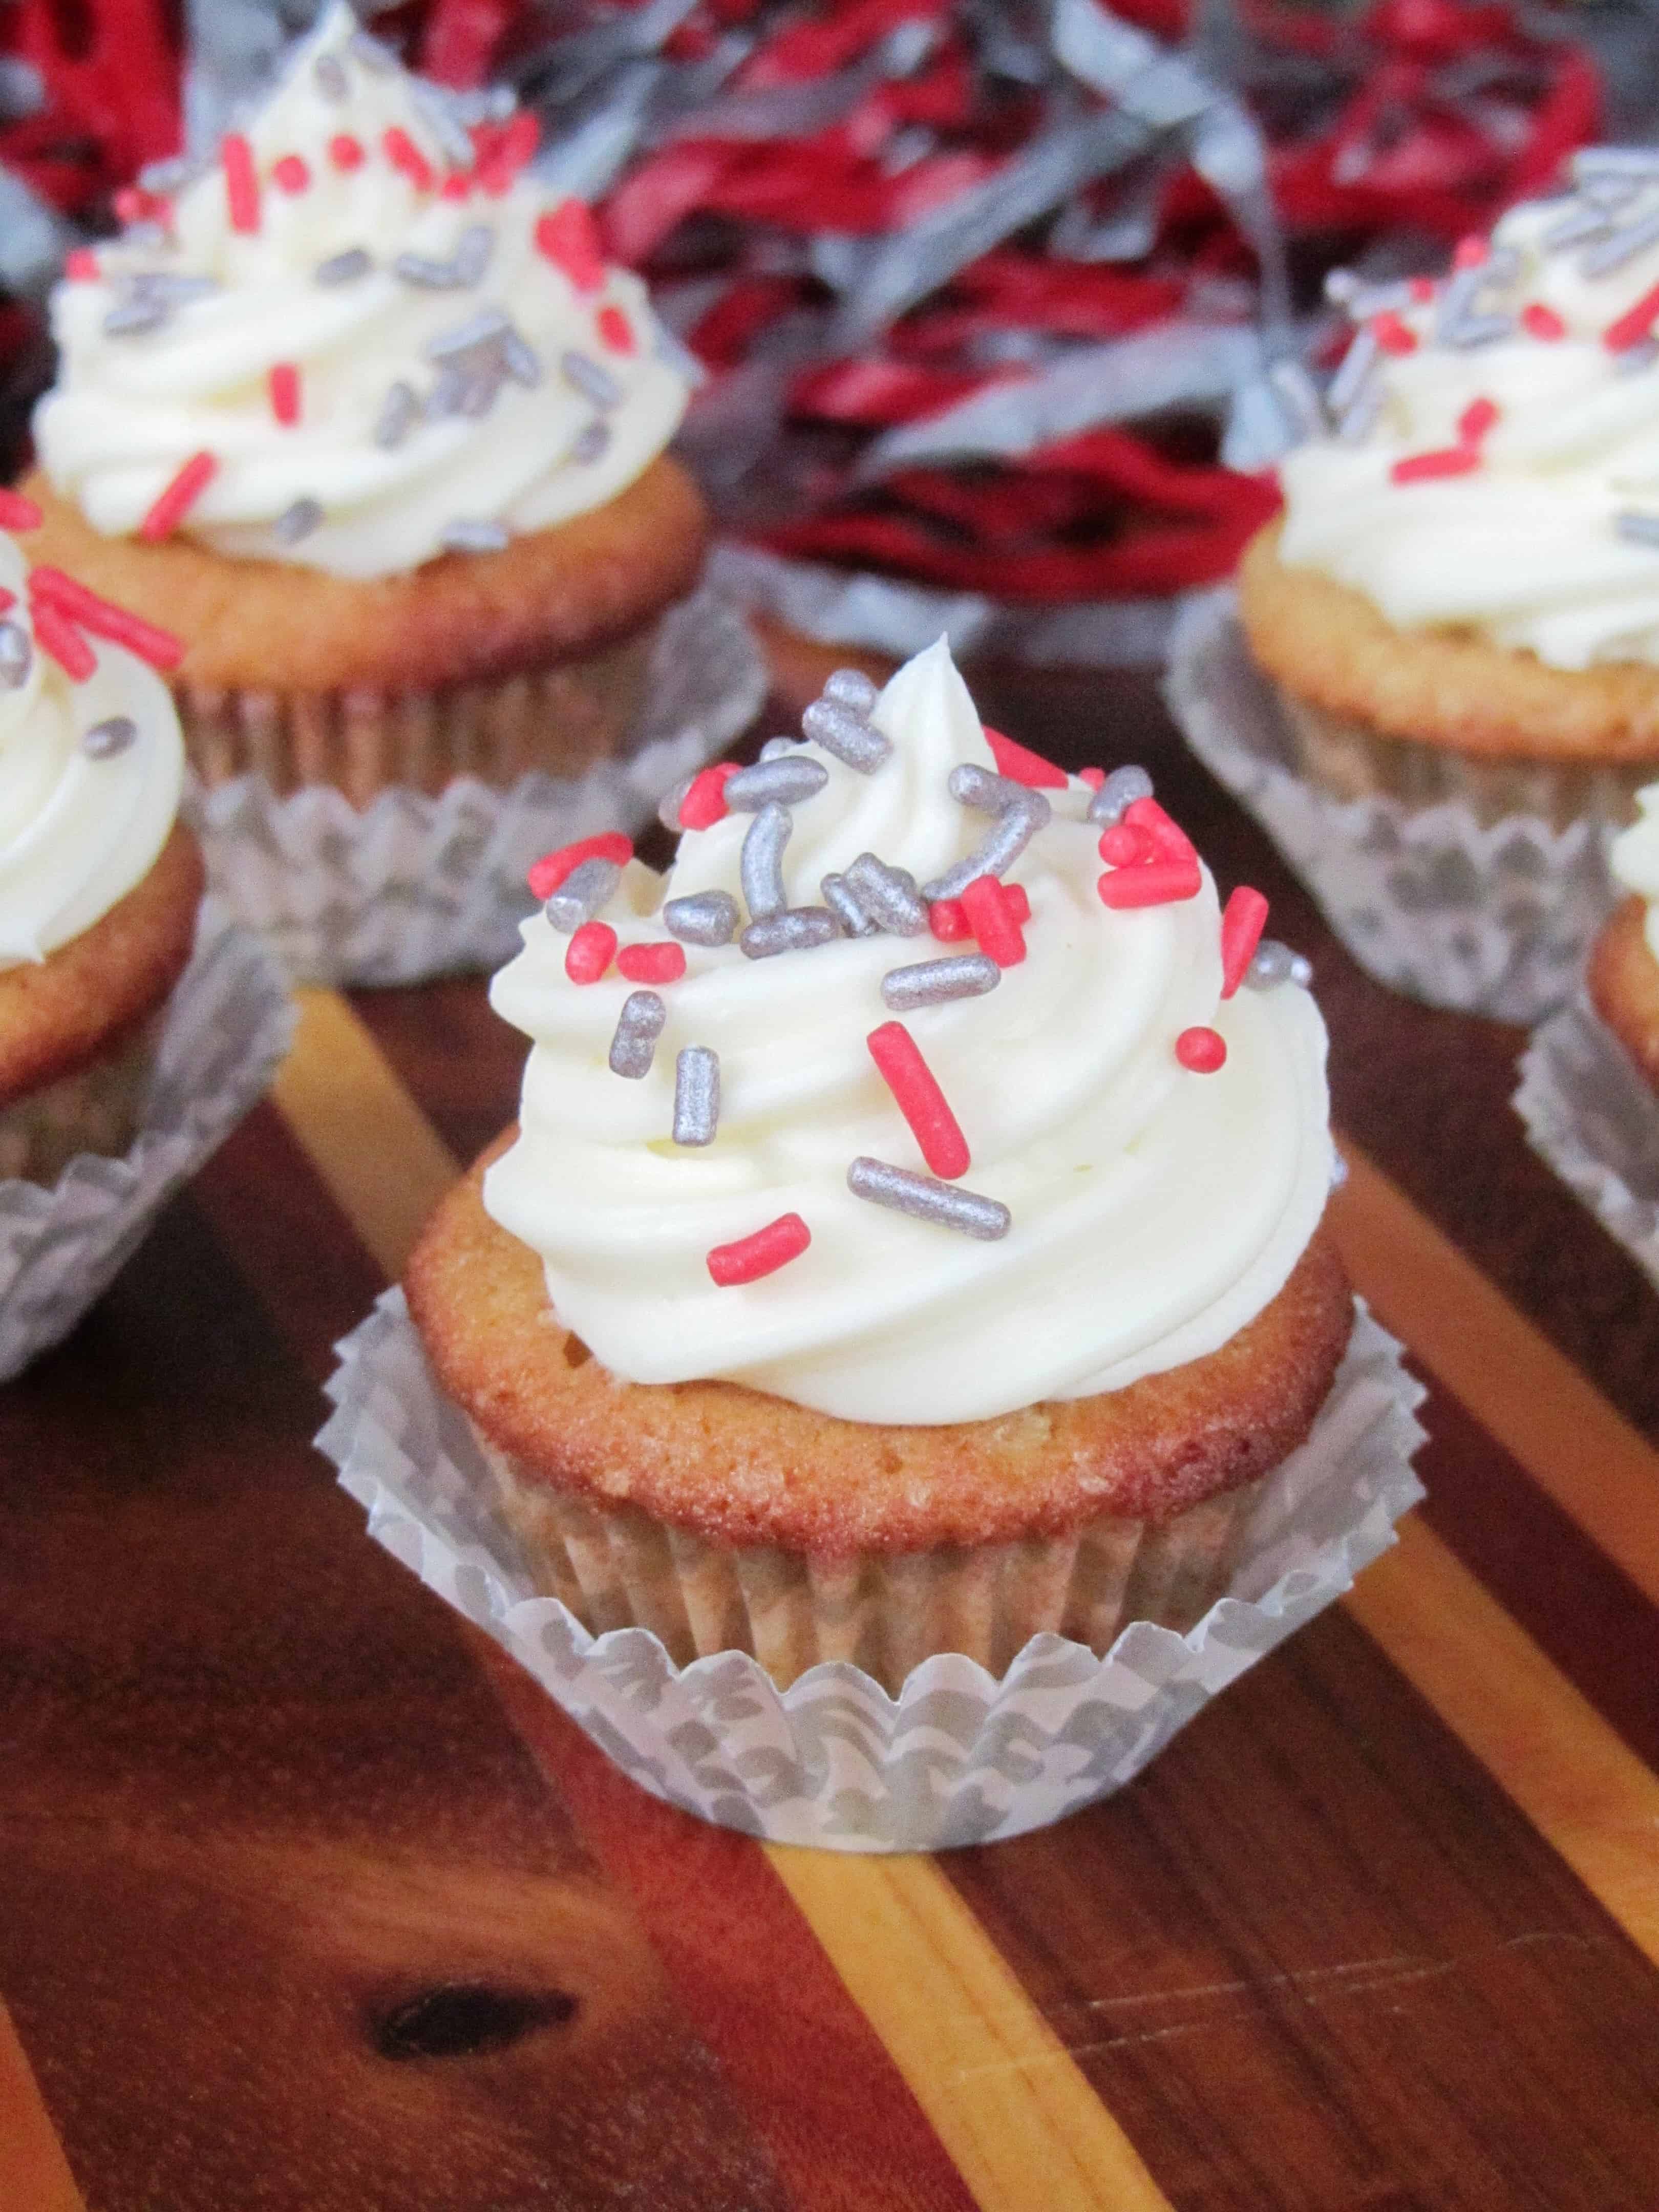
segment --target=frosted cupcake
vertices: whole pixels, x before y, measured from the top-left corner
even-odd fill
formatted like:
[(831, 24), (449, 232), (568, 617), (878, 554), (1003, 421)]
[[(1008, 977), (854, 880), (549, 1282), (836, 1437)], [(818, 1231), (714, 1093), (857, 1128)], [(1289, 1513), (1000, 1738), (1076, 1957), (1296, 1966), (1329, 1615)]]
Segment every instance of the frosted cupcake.
[(35, 414), (44, 555), (187, 640), (173, 679), (193, 765), (210, 783), (258, 770), (276, 791), (332, 783), (360, 806), (390, 784), (434, 793), (463, 770), (503, 787), (532, 768), (569, 769), (619, 750), (637, 719), (653, 621), (696, 579), (706, 528), (696, 489), (664, 452), (685, 407), (688, 381), (634, 276), (605, 265), (586, 208), (543, 193), (526, 173), (537, 129), (526, 114), (463, 126), (454, 101), (408, 75), (335, 3), (305, 41), (264, 107), (170, 202), (153, 196), (121, 239), (74, 256), (52, 303), (60, 377)]
[[(76, 1153), (122, 1154), (138, 1126), (167, 1006), (191, 956), (204, 875), (196, 842), (177, 822), (185, 766), (179, 724), (158, 667), (177, 656), (173, 641), (46, 564), (31, 568), (11, 538), (0, 535), (0, 1176), (49, 1184)], [(26, 530), (36, 520), (26, 502), (5, 494), (0, 520)]]
[(1224, 1589), (1260, 1483), (1308, 1436), (1349, 1336), (1352, 1304), (1322, 1219), (1332, 1171), (1322, 1022), (1285, 949), (1259, 943), (1266, 902), (1242, 889), (1226, 902), (1138, 769), (1075, 780), (982, 726), (942, 641), (876, 690), (849, 672), (752, 769), (706, 771), (678, 804), (687, 832), (667, 878), (593, 842), (549, 857), (520, 956), (495, 981), (494, 1004), (532, 1039), (519, 1127), (440, 1209), (410, 1267), (407, 1297), (434, 1371), (471, 1421), (540, 1579), (590, 1629), (645, 1626), (678, 1661), (726, 1649), (753, 1652), (781, 1684), (821, 1659), (848, 1658), (892, 1688), (930, 1651), (965, 1652), (995, 1674), (1045, 1628), (1104, 1652), (1128, 1618), (1188, 1626)]
[(1278, 685), (1298, 738), (1304, 772), (1338, 797), (1386, 793), (1417, 807), (1454, 798), (1484, 823), (1524, 813), (1558, 828), (1587, 815), (1619, 823), (1659, 758), (1659, 487), (1650, 454), (1659, 405), (1659, 158), (1650, 149), (1597, 149), (1576, 156), (1571, 196), (1516, 207), (1486, 240), (1466, 240), (1444, 281), (1339, 288), (1359, 330), (1328, 393), (1331, 419), (1281, 463), (1285, 513), (1249, 549), (1240, 574), (1240, 611), (1254, 660)]

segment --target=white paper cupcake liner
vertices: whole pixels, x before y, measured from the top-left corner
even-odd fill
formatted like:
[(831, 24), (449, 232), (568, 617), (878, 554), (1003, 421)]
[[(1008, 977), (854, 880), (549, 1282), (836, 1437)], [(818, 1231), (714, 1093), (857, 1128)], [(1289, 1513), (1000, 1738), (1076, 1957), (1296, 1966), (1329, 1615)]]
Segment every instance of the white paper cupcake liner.
[(388, 788), (361, 812), (333, 786), (314, 786), (278, 799), (262, 776), (241, 776), (193, 796), (192, 817), (203, 841), (211, 890), (246, 925), (265, 937), (294, 980), (337, 984), (392, 984), (500, 966), (517, 948), (519, 924), (534, 908), (524, 880), (529, 865), (549, 848), (605, 830), (635, 833), (649, 820), (662, 793), (723, 750), (757, 714), (767, 690), (766, 665), (741, 614), (714, 590), (703, 589), (667, 611), (653, 645), (644, 710), (629, 752), (568, 779), (532, 772), (503, 792), (463, 775), (434, 799), (409, 788)]
[(83, 1153), (70, 1160), (51, 1188), (18, 1179), (0, 1181), (0, 1381), (13, 1377), (33, 1358), (66, 1336), (112, 1279), (174, 1190), (200, 1167), (263, 1093), (291, 1041), (295, 1013), (279, 971), (266, 950), (213, 901), (202, 907), (193, 956), (170, 1000), (140, 1133), (121, 1158)]
[(1401, 1364), (1401, 1347), (1359, 1307), (1352, 1340), (1310, 1437), (1265, 1483), (1230, 1591), (1185, 1636), (1140, 1621), (1126, 1627), (1105, 1658), (1052, 1633), (1034, 1637), (1000, 1681), (960, 1654), (933, 1656), (910, 1672), (896, 1699), (850, 1662), (818, 1664), (781, 1692), (753, 1658), (733, 1650), (677, 1668), (657, 1638), (638, 1627), (591, 1636), (557, 1599), (537, 1595), (465, 1419), (435, 1388), (400, 1291), (392, 1290), (339, 1348), (342, 1364), (327, 1387), (337, 1409), (317, 1438), (348, 1492), (368, 1510), (369, 1534), (459, 1611), (500, 1642), (626, 1773), (651, 1792), (704, 1819), (773, 1840), (864, 1851), (938, 1849), (1015, 1836), (1109, 1794), (1133, 1777), (1211, 1698), (1349, 1587), (1359, 1571), (1393, 1541), (1393, 1524), (1423, 1493), (1408, 1462), (1424, 1432), (1413, 1413), (1425, 1393)]
[(1414, 809), (1383, 793), (1344, 801), (1325, 793), (1296, 773), (1292, 744), (1275, 690), (1253, 664), (1235, 614), (1236, 595), (1229, 589), (1207, 595), (1182, 611), (1173, 637), (1165, 696), (1194, 752), (1259, 822), (1303, 881), (1352, 957), (1374, 978), (1425, 1003), (1530, 1024), (1564, 1003), (1576, 988), (1586, 949), (1615, 902), (1605, 862), (1605, 828), (1578, 820), (1559, 830), (1540, 817), (1517, 814), (1483, 827), (1470, 806), (1450, 801)]
[(1582, 994), (1535, 1030), (1519, 1063), (1521, 1081), (1513, 1100), (1531, 1145), (1659, 1285), (1659, 1098)]

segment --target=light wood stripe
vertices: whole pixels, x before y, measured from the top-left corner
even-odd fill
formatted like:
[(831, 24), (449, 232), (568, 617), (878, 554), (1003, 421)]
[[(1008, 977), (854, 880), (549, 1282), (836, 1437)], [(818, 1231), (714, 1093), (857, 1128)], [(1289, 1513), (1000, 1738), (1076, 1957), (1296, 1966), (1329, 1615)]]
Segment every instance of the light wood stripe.
[(1659, 1964), (1659, 1781), (1418, 1516), (1401, 1524), (1399, 1546), (1367, 1570), (1345, 1601), (1346, 1607), (1642, 1950)]
[(1359, 1150), (1344, 1140), (1349, 1179), (1333, 1200), (1330, 1217), (1350, 1274), (1382, 1319), (1549, 1496), (1652, 1601), (1659, 1602), (1659, 1455), (1586, 1378)]
[[(983, 1930), (930, 1860), (872, 1858), (763, 1847), (805, 1920), (890, 2053), (980, 2206), (994, 2212), (1168, 2212), (1167, 2203), (1093, 2088), (1007, 1968)], [(460, 1170), (350, 1006), (336, 993), (305, 991), (299, 1032), (274, 1094), (287, 1123), (368, 1250), (394, 1280), (427, 1214)]]
[(0, 2197), (9, 2212), (86, 2212), (86, 2209), (40, 2096), (35, 2078), (8, 2011), (0, 2004), (0, 2180), (5, 2185)]

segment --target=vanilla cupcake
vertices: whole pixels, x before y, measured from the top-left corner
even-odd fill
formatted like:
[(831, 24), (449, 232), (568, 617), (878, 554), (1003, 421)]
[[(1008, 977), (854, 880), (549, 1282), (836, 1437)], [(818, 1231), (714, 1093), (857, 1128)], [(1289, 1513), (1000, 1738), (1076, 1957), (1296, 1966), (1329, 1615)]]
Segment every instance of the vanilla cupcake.
[(35, 413), (43, 555), (187, 641), (173, 680), (192, 764), (210, 784), (257, 771), (276, 792), (331, 784), (361, 807), (389, 786), (434, 793), (464, 771), (501, 788), (535, 769), (568, 772), (623, 750), (637, 723), (655, 620), (696, 578), (706, 522), (696, 489), (664, 452), (687, 403), (684, 359), (659, 330), (638, 280), (604, 264), (586, 208), (544, 193), (528, 170), (537, 131), (527, 114), (463, 124), (454, 99), (408, 76), (335, 0), (257, 116), (222, 139), (216, 161), (115, 240), (74, 256), (52, 303), (60, 374)]
[[(31, 568), (11, 538), (0, 535), (0, 1176), (50, 1184), (76, 1153), (123, 1154), (141, 1119), (164, 1016), (192, 950), (204, 871), (194, 838), (177, 821), (184, 775), (183, 743), (166, 684), (156, 672), (176, 654), (173, 641), (46, 564)], [(27, 531), (35, 520), (26, 502), (4, 494), (3, 520)]]
[(1043, 1629), (1105, 1652), (1127, 1619), (1188, 1627), (1224, 1589), (1261, 1482), (1309, 1434), (1350, 1335), (1352, 1303), (1322, 1218), (1333, 1170), (1321, 1019), (1284, 947), (1259, 944), (1266, 902), (1242, 889), (1226, 902), (1139, 769), (1074, 780), (982, 726), (942, 641), (876, 689), (848, 673), (753, 769), (708, 771), (680, 803), (688, 830), (667, 878), (592, 842), (549, 858), (520, 954), (495, 981), (493, 1003), (532, 1039), (519, 1126), (439, 1210), (409, 1268), (408, 1303), (437, 1378), (469, 1418), (541, 1583), (591, 1629), (647, 1626), (677, 1661), (732, 1648), (755, 1654), (781, 1684), (822, 1659), (850, 1659), (892, 1689), (930, 1652), (962, 1651), (997, 1674)]
[(1650, 459), (1659, 410), (1659, 157), (1650, 149), (1596, 149), (1576, 156), (1571, 196), (1516, 207), (1486, 240), (1465, 240), (1445, 280), (1337, 287), (1359, 330), (1329, 392), (1330, 419), (1280, 464), (1285, 512), (1248, 550), (1240, 576), (1240, 614), (1255, 664), (1279, 686), (1308, 776), (1339, 799), (1383, 793), (1414, 809), (1454, 799), (1485, 826), (1519, 814), (1558, 828), (1584, 817), (1621, 823), (1659, 759), (1659, 486)]

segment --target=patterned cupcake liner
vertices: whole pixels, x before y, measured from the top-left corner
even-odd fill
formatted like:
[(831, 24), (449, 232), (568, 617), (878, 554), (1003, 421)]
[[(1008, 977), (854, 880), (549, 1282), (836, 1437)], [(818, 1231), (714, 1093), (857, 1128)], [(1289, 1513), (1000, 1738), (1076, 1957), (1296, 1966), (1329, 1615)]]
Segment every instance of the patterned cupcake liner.
[(173, 1190), (200, 1167), (264, 1092), (290, 1042), (295, 1012), (275, 964), (263, 946), (213, 902), (203, 905), (193, 956), (169, 1001), (138, 1133), (122, 1157), (78, 1153), (50, 1187), (15, 1178), (0, 1182), (0, 1380), (10, 1379), (36, 1356), (65, 1337), (112, 1279)]
[(1425, 805), (1382, 788), (1345, 798), (1313, 782), (1300, 769), (1297, 739), (1278, 691), (1251, 662), (1230, 590), (1210, 594), (1184, 611), (1173, 638), (1165, 697), (1194, 753), (1256, 818), (1309, 889), (1350, 954), (1372, 977), (1425, 1003), (1530, 1024), (1564, 1003), (1576, 988), (1586, 949), (1615, 902), (1604, 856), (1610, 821), (1587, 817), (1558, 828), (1544, 817), (1520, 811), (1489, 820), (1483, 798), (1469, 790)]
[(1582, 993), (1534, 1031), (1519, 1062), (1520, 1083), (1513, 1101), (1532, 1146), (1659, 1285), (1659, 1097)]
[[(295, 981), (341, 984), (395, 984), (499, 966), (517, 949), (519, 926), (534, 907), (524, 883), (529, 864), (549, 848), (606, 829), (634, 833), (648, 821), (662, 793), (718, 754), (754, 720), (767, 693), (766, 666), (742, 616), (718, 594), (705, 588), (666, 611), (652, 641), (642, 703), (619, 756), (596, 760), (569, 776), (532, 770), (501, 788), (477, 774), (459, 774), (434, 797), (412, 785), (386, 788), (361, 810), (331, 781), (277, 796), (264, 775), (239, 775), (193, 794), (190, 811), (203, 842), (210, 889), (245, 923), (264, 937)], [(400, 713), (423, 746), (431, 737), (413, 701), (401, 702)]]
[(167, 1017), (162, 1006), (125, 1040), (83, 1068), (28, 1092), (0, 1110), (0, 1180), (23, 1179), (37, 1183), (53, 1182), (76, 1154), (84, 1152), (112, 1156), (125, 1152), (139, 1129)]
[(337, 1408), (317, 1440), (368, 1516), (368, 1533), (446, 1600), (501, 1644), (631, 1778), (657, 1796), (708, 1820), (773, 1840), (864, 1851), (934, 1849), (998, 1840), (1055, 1820), (1127, 1783), (1214, 1695), (1348, 1588), (1360, 1570), (1393, 1542), (1393, 1525), (1423, 1494), (1409, 1461), (1424, 1432), (1413, 1413), (1425, 1393), (1402, 1367), (1400, 1346), (1360, 1307), (1348, 1350), (1310, 1438), (1261, 1485), (1228, 1590), (1186, 1634), (1137, 1620), (1121, 1630), (1105, 1657), (1052, 1632), (1035, 1635), (999, 1678), (954, 1651), (927, 1657), (908, 1674), (896, 1698), (847, 1660), (817, 1664), (781, 1691), (754, 1658), (734, 1650), (678, 1667), (658, 1637), (638, 1626), (591, 1635), (556, 1597), (539, 1594), (465, 1418), (435, 1387), (400, 1291), (392, 1289), (344, 1342), (328, 1391)]

